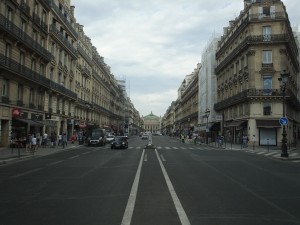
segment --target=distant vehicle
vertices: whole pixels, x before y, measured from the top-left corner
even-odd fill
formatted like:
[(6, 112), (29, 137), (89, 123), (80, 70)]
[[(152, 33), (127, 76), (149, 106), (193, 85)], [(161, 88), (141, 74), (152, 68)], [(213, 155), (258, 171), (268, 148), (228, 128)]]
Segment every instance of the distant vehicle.
[(106, 133), (105, 129), (100, 129), (100, 128), (98, 129), (93, 129), (90, 136), (87, 138), (87, 142), (88, 146), (104, 146), (106, 143)]
[(149, 137), (149, 135), (147, 134), (143, 134), (142, 137), (142, 139), (148, 139)]
[(127, 137), (123, 136), (116, 136), (114, 140), (111, 143), (111, 149), (124, 149), (128, 148), (128, 142)]
[(107, 142), (110, 143), (114, 140), (115, 136), (113, 135), (108, 135), (106, 139)]

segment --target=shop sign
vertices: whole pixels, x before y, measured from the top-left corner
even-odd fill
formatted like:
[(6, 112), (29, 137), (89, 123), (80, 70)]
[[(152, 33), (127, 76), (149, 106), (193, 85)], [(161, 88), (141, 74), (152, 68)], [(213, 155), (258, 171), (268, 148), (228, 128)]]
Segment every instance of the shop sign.
[(83, 121), (84, 122), (80, 122), (79, 125), (80, 128), (85, 128), (86, 127), (86, 123)]
[(51, 119), (52, 116), (51, 113), (45, 113), (45, 119)]
[(74, 124), (74, 120), (72, 119), (67, 119), (67, 124), (72, 125)]
[(20, 118), (22, 111), (21, 109), (17, 108), (13, 108), (12, 111), (12, 117), (19, 118)]
[(12, 116), (13, 118), (24, 119), (28, 119), (28, 112), (23, 112), (21, 109), (17, 108), (13, 108), (12, 111)]
[(42, 121), (43, 119), (43, 115), (39, 114), (31, 113), (31, 119), (34, 121)]

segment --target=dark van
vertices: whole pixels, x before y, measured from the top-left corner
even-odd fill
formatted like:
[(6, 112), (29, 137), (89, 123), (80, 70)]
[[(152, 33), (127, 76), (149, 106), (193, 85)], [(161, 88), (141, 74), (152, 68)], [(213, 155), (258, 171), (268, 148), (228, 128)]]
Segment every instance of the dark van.
[(87, 142), (88, 146), (104, 146), (106, 143), (106, 133), (105, 129), (93, 129), (90, 136), (87, 138)]

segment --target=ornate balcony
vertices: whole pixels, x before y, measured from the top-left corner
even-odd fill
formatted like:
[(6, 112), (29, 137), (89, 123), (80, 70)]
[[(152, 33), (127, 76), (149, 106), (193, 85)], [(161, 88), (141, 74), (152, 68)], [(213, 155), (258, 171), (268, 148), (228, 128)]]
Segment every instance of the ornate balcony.
[(291, 41), (290, 43), (290, 38), (288, 34), (274, 34), (272, 35), (268, 35), (269, 37), (267, 38), (263, 35), (255, 35), (247, 36), (230, 54), (217, 66), (215, 70), (216, 74), (219, 74), (220, 71), (225, 68), (228, 64), (232, 62), (238, 54), (246, 49), (252, 45), (261, 44), (267, 45), (268, 44), (284, 43), (287, 44), (288, 48), (293, 55), (295, 55), (295, 57), (291, 59), (294, 61), (295, 65), (298, 65), (297, 68), (299, 68), (299, 63), (296, 59), (297, 59), (297, 54), (295, 49), (293, 48), (295, 47)]
[[(282, 91), (279, 89), (249, 89), (231, 97), (219, 102), (214, 105), (214, 110), (219, 111), (225, 109), (234, 105), (249, 101), (251, 99), (264, 99), (268, 98), (270, 102), (271, 100), (275, 98), (282, 98)], [(295, 107), (300, 110), (300, 103), (296, 96), (292, 93), (292, 91), (288, 89), (287, 91), (286, 89), (286, 96), (287, 102), (289, 102)]]
[(10, 102), (9, 97), (5, 96), (2, 96), (1, 98), (1, 102), (5, 104), (9, 104)]
[(51, 53), (44, 48), (37, 42), (10, 21), (0, 14), (0, 31), (2, 31), (6, 32), (15, 39), (19, 41), (23, 44), (28, 48), (32, 50), (37, 54), (41, 56), (46, 62), (50, 62), (54, 57)]
[(91, 65), (93, 64), (92, 58), (88, 56), (88, 55), (80, 45), (78, 45), (77, 48), (78, 51), (87, 62)]
[(34, 24), (38, 26), (39, 28), (41, 24), (41, 19), (40, 18), (37, 14), (33, 12), (32, 19)]
[(61, 46), (65, 48), (71, 55), (74, 59), (76, 59), (78, 58), (78, 54), (76, 49), (75, 48), (68, 40), (57, 28), (53, 23), (51, 26), (50, 24), (50, 34), (52, 34), (52, 36), (56, 38), (57, 41), (61, 43)]
[(20, 11), (22, 12), (29, 17), (30, 15), (30, 8), (28, 4), (23, 1), (25, 0), (22, 0), (20, 6)]
[(76, 40), (78, 39), (78, 34), (72, 26), (71, 24), (59, 8), (54, 2), (53, 0), (44, 0), (43, 3), (47, 5), (49, 9), (52, 9), (65, 25)]
[(59, 93), (73, 99), (77, 99), (77, 94), (68, 89), (61, 85), (56, 83), (53, 81), (26, 67), (11, 59), (4, 56), (4, 55), (0, 54), (0, 68), (2, 68), (18, 75), (18, 76), (35, 83), (47, 89), (49, 89)]

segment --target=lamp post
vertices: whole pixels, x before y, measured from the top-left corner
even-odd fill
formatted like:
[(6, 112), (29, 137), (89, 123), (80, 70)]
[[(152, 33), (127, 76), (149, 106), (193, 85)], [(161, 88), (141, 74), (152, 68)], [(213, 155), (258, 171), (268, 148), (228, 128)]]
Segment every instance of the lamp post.
[[(286, 87), (290, 74), (284, 70), (282, 74), (280, 74), (281, 77), (277, 79), (280, 81), (280, 87), (282, 92), (283, 98), (283, 103), (282, 101), (283, 107), (283, 117), (286, 117), (285, 102), (285, 95)], [(288, 157), (287, 144), (287, 137), (286, 126), (287, 125), (283, 124), (282, 137), (282, 148), (281, 157)]]
[(208, 119), (210, 114), (210, 110), (207, 108), (205, 112), (205, 116), (207, 120), (206, 121), (206, 133), (205, 131), (206, 137), (206, 144), (208, 144)]

